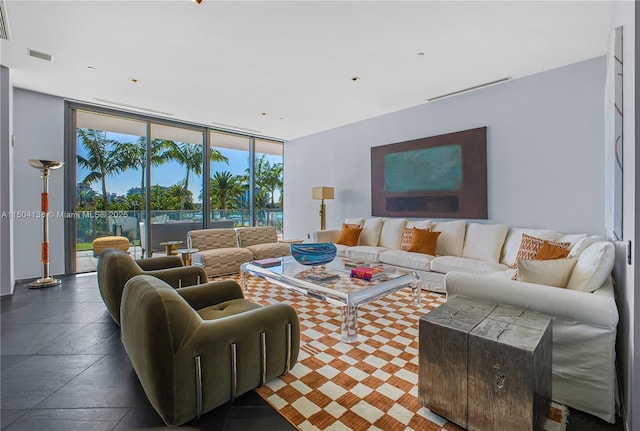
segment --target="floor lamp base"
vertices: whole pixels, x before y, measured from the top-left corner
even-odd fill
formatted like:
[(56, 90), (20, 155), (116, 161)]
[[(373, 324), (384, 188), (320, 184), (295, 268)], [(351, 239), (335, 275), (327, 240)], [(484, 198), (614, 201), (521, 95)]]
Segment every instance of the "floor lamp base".
[(50, 277), (46, 277), (44, 278), (40, 278), (28, 284), (28, 287), (32, 289), (48, 287), (56, 286), (61, 284), (61, 280)]

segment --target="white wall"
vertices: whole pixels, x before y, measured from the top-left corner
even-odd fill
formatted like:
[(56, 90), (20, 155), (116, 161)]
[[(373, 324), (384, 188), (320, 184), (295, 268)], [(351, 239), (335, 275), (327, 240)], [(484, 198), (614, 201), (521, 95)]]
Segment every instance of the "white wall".
[[(40, 211), (41, 180), (39, 171), (28, 165), (26, 160), (32, 158), (64, 161), (64, 100), (60, 98), (15, 88), (14, 93), (14, 129), (15, 141), (13, 166), (14, 196), (14, 209), (18, 215), (22, 211)], [(41, 276), (40, 247), (42, 236), (42, 219), (34, 218), (15, 218), (14, 223), (15, 279), (20, 280), (35, 278)], [(50, 225), (49, 239), (50, 245), (50, 271), (51, 275), (64, 274), (64, 241), (63, 218), (50, 217), (49, 221)], [(63, 212), (64, 189), (63, 168), (51, 172), (49, 183), (49, 209), (53, 212)]]
[[(640, 293), (638, 293), (638, 282), (635, 276), (635, 268), (638, 263), (640, 233), (636, 229), (637, 206), (640, 205), (639, 192), (637, 185), (640, 181), (640, 172), (636, 172), (636, 160), (639, 156), (636, 152), (636, 106), (638, 101), (636, 97), (636, 67), (638, 46), (636, 46), (637, 34), (637, 11), (633, 1), (618, 1), (613, 3), (613, 11), (610, 31), (619, 26), (623, 26), (623, 112), (624, 116), (623, 125), (623, 241), (616, 243), (616, 263), (614, 274), (617, 285), (617, 300), (620, 316), (620, 323), (618, 327), (618, 361), (621, 377), (624, 402), (623, 408), (628, 431), (640, 429), (640, 364)], [(628, 241), (632, 241), (634, 247), (632, 265), (627, 264)]]
[(13, 149), (11, 145), (11, 138), (13, 131), (13, 91), (10, 70), (0, 65), (0, 295), (12, 294), (15, 279), (13, 263), (14, 259), (13, 242), (13, 221), (10, 216), (13, 205)]
[(304, 238), (319, 227), (318, 213), (319, 201), (311, 201), (311, 186), (334, 186), (337, 199), (327, 202), (327, 228), (338, 228), (345, 217), (366, 216), (371, 215), (370, 182), (370, 147), (479, 127), (487, 126), (488, 200), (489, 219), (493, 222), (521, 226), (547, 228), (569, 233), (578, 231), (604, 235), (603, 204), (603, 96), (606, 59), (602, 57), (411, 108), (290, 141), (285, 146), (286, 161), (285, 180), (285, 236)]

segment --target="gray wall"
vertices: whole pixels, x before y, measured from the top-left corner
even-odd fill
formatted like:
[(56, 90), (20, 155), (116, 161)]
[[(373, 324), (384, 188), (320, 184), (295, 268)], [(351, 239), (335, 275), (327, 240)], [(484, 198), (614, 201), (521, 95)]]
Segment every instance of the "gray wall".
[(285, 194), (285, 236), (304, 238), (319, 227), (318, 212), (319, 202), (311, 200), (311, 187), (316, 186), (335, 186), (336, 200), (327, 201), (327, 228), (337, 228), (346, 217), (371, 215), (370, 184), (370, 147), (479, 127), (487, 126), (488, 190), (489, 221), (514, 226), (548, 228), (567, 233), (576, 232), (604, 234), (603, 203), (603, 96), (606, 59), (601, 57), (561, 68), (418, 106), (290, 141), (286, 145)]
[(12, 190), (13, 168), (13, 149), (11, 145), (11, 138), (13, 131), (12, 111), (13, 107), (13, 90), (11, 81), (10, 70), (4, 66), (0, 66), (0, 295), (12, 294), (14, 285), (13, 250), (13, 220), (11, 215), (13, 196)]
[[(14, 263), (15, 277), (19, 280), (39, 277), (41, 273), (40, 254), (40, 246), (42, 238), (42, 222), (40, 218), (28, 217), (28, 212), (40, 211), (41, 180), (39, 171), (28, 165), (26, 160), (32, 158), (64, 161), (64, 100), (60, 98), (15, 88), (14, 93), (14, 129), (15, 141), (13, 170), (14, 192), (14, 209), (18, 215), (24, 211), (27, 217), (14, 219), (15, 258)], [(64, 235), (63, 217), (50, 217), (50, 274), (64, 274)], [(64, 167), (51, 173), (49, 183), (49, 207), (51, 212), (62, 212), (64, 195), (63, 182)]]

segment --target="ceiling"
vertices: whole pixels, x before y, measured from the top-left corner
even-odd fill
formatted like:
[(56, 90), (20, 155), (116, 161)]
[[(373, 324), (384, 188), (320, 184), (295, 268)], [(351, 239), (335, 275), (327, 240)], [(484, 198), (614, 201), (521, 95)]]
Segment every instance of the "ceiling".
[[(514, 79), (607, 54), (611, 2), (581, 1), (462, 1), (224, 1), (206, 0), (199, 6), (189, 0), (153, 1), (54, 1), (4, 0), (10, 40), (1, 40), (0, 63), (10, 68), (13, 86), (76, 100), (190, 122), (249, 132), (264, 136), (292, 139), (420, 104), (438, 96), (508, 77)], [(28, 49), (52, 55), (52, 62), (28, 56)]]

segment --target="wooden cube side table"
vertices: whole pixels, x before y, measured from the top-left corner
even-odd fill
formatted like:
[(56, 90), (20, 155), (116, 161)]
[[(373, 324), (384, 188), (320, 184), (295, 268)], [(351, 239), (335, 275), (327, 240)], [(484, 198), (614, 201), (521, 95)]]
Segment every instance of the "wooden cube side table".
[(449, 298), (447, 302), (429, 313), (421, 317), (419, 327), (419, 402), (434, 412), (469, 430), (487, 431), (499, 429), (542, 430), (549, 410), (551, 395), (551, 365), (552, 335), (551, 317), (509, 306), (492, 304), (484, 301), (457, 296)]
[(510, 429), (515, 430), (543, 430), (550, 406), (551, 396), (552, 326), (550, 317), (539, 313), (527, 311), (510, 306), (498, 305), (491, 314), (469, 333), (468, 402), (468, 430)]

